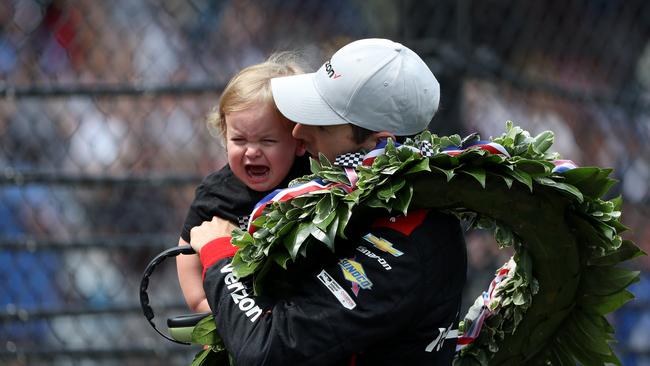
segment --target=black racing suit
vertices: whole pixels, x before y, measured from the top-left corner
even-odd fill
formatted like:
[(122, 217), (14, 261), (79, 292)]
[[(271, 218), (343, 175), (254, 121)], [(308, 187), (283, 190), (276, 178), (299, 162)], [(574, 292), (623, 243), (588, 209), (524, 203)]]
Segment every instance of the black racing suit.
[[(264, 296), (252, 296), (251, 291), (231, 273), (230, 258), (221, 259), (208, 268), (205, 274), (204, 287), (210, 306), (214, 311), (218, 331), (237, 366), (248, 365), (451, 365), (456, 343), (453, 330), (457, 329), (462, 292), (466, 277), (466, 249), (458, 220), (452, 216), (432, 211), (421, 210), (409, 212), (408, 216), (370, 219), (353, 239), (336, 242), (337, 252), (311, 253), (307, 262), (295, 266), (274, 279), (286, 283), (279, 295), (273, 291), (265, 291)], [(211, 248), (203, 247), (202, 255)]]

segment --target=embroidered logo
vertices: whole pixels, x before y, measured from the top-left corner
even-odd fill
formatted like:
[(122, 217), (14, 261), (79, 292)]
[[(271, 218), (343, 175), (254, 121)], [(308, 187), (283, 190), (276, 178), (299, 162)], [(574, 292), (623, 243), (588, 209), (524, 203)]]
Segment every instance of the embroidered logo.
[(325, 70), (328, 75), (329, 78), (335, 79), (341, 76), (340, 74), (336, 74), (329, 60), (323, 65), (325, 66)]
[(371, 243), (375, 247), (380, 250), (388, 253), (394, 256), (394, 257), (398, 257), (404, 254), (404, 253), (394, 248), (392, 243), (382, 238), (378, 238), (371, 233), (367, 233), (363, 238), (367, 241)]
[(385, 259), (377, 255), (364, 246), (360, 245), (355, 249), (370, 258), (376, 259), (379, 264), (387, 271), (392, 269), (392, 268), (387, 262)]
[(262, 314), (262, 310), (250, 296), (244, 285), (240, 282), (238, 277), (234, 275), (232, 263), (229, 263), (220, 270), (221, 273), (227, 273), (224, 279), (224, 282), (229, 290), (231, 290), (230, 294), (233, 302), (238, 305), (239, 308), (251, 322), (255, 322)]
[(454, 323), (452, 323), (446, 328), (438, 328), (439, 333), (437, 337), (425, 348), (425, 352), (429, 352), (438, 351), (442, 348), (443, 344), (446, 339), (453, 339), (455, 340), (458, 336), (458, 329), (452, 329)]
[(363, 266), (358, 262), (353, 259), (343, 259), (339, 261), (339, 265), (343, 272), (344, 277), (351, 282), (352, 286), (352, 290), (355, 295), (358, 295), (359, 288), (366, 289), (371, 289), (373, 284), (370, 280), (366, 275)]
[(342, 306), (350, 310), (354, 309), (356, 306), (355, 302), (345, 290), (341, 287), (339, 283), (330, 276), (329, 273), (324, 270), (322, 270), (317, 276), (320, 282), (324, 284), (327, 289), (335, 296)]

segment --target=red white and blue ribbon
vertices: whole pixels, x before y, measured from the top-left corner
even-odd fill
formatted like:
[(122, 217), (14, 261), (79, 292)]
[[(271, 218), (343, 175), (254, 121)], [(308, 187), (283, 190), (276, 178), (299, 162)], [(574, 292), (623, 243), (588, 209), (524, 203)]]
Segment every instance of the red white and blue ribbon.
[(555, 165), (555, 166), (552, 171), (554, 173), (562, 173), (567, 171), (573, 169), (577, 168), (577, 166), (573, 161), (569, 160), (555, 160), (551, 162)]
[(442, 152), (451, 156), (455, 156), (465, 152), (469, 150), (484, 150), (494, 154), (502, 155), (509, 158), (511, 156), (506, 149), (501, 145), (497, 143), (488, 141), (483, 141), (479, 140), (468, 144), (462, 147), (450, 146), (442, 150)]
[[(365, 155), (362, 161), (362, 165), (366, 166), (370, 166), (374, 162), (375, 158), (385, 153), (385, 148), (388, 143), (388, 140), (381, 140), (374, 149)], [(428, 156), (421, 151), (425, 149), (419, 149), (415, 147), (404, 145), (398, 142), (393, 142), (395, 148), (400, 149), (406, 148), (411, 150), (424, 156)], [(427, 141), (423, 141), (422, 143), (427, 144)]]
[[(340, 183), (334, 183), (321, 179), (314, 180), (291, 187), (283, 189), (277, 189), (270, 193), (257, 203), (250, 215), (248, 226), (248, 231), (252, 234), (256, 229), (252, 222), (262, 215), (266, 207), (274, 202), (284, 202), (303, 195), (318, 191), (329, 190), (339, 187), (349, 192), (355, 189), (358, 176), (355, 168), (359, 165), (370, 166), (376, 157), (385, 153), (386, 140), (381, 140), (374, 149), (365, 155), (357, 152), (344, 154), (337, 157), (334, 164), (342, 166), (351, 185), (347, 185)], [(419, 152), (416, 148), (407, 147), (415, 150)], [(396, 147), (401, 145), (395, 142)]]
[[(478, 149), (487, 151), (493, 154), (503, 155), (508, 158), (511, 157), (507, 150), (501, 145), (497, 143), (488, 141), (476, 141), (463, 147), (450, 146), (442, 150), (442, 152), (451, 156), (455, 156), (472, 149)], [(552, 171), (554, 173), (562, 173), (578, 167), (572, 160), (553, 160), (552, 162), (555, 166)]]
[(497, 310), (501, 303), (501, 298), (498, 294), (498, 289), (506, 284), (514, 275), (516, 268), (516, 262), (512, 259), (502, 266), (497, 272), (495, 277), (490, 284), (488, 290), (482, 293), (482, 295), (476, 299), (475, 303), (469, 309), (467, 318), (472, 321), (469, 329), (465, 330), (463, 334), (458, 337), (456, 349), (457, 351), (472, 343), (479, 335), (485, 321), (488, 318)]
[(350, 193), (354, 189), (347, 185), (340, 183), (334, 183), (321, 179), (316, 179), (314, 180), (283, 189), (277, 189), (270, 193), (257, 203), (250, 215), (248, 226), (248, 231), (252, 234), (256, 229), (252, 222), (262, 215), (265, 208), (274, 202), (284, 202), (302, 195), (324, 190), (330, 190), (336, 187), (339, 187)]

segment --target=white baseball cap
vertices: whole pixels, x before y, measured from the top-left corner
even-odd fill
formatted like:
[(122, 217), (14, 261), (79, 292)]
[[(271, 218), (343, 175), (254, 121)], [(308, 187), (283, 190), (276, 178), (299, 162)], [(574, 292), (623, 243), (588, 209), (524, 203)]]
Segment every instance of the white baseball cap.
[(351, 124), (373, 131), (387, 131), (399, 136), (413, 135), (426, 129), (438, 108), (440, 93), (439, 83), (422, 59), (414, 52), (401, 44), (385, 39), (364, 39), (350, 43), (339, 50), (315, 73), (273, 78), (271, 84), (273, 98), (280, 112), (289, 119), (300, 124), (317, 126)]

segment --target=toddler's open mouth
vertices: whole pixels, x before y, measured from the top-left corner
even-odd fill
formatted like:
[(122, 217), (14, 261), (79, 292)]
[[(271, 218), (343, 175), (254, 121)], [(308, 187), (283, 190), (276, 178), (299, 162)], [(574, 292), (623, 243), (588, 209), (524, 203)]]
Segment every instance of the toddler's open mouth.
[(270, 170), (269, 167), (262, 165), (247, 165), (245, 168), (247, 174), (250, 178), (255, 180), (262, 179), (266, 178), (269, 174)]

